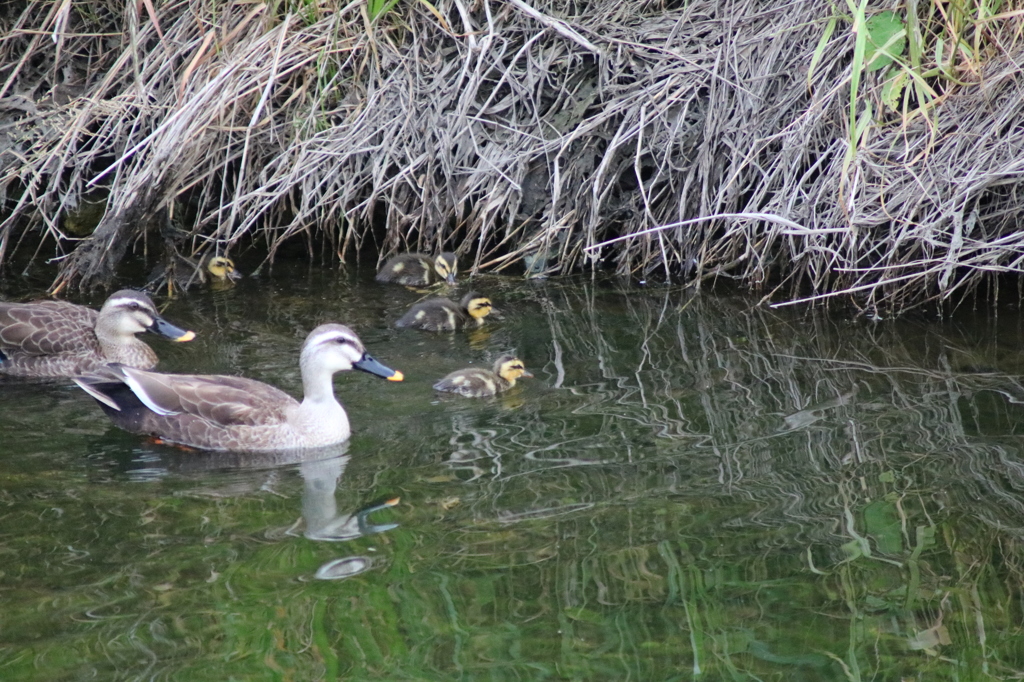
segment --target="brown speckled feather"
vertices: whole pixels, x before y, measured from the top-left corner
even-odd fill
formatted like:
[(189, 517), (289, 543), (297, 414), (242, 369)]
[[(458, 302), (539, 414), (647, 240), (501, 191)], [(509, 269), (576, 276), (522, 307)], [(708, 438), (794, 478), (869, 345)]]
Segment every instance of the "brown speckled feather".
[(265, 383), (243, 377), (192, 375), (170, 375), (126, 369), (126, 373), (143, 389), (152, 402), (165, 411), (196, 416), (215, 424), (226, 426), (267, 426), (286, 423), (286, 408), (299, 406), (299, 402), (283, 391)]
[(31, 303), (0, 303), (0, 347), (34, 355), (39, 355), (86, 351), (99, 352), (99, 345), (93, 331), (99, 313), (90, 308), (61, 301), (40, 301)]
[[(89, 308), (60, 301), (40, 301), (31, 303), (0, 303), (0, 373), (11, 376), (53, 378), (89, 373), (106, 361), (93, 329), (99, 313)], [(153, 354), (152, 363), (144, 366), (152, 366), (157, 361)]]

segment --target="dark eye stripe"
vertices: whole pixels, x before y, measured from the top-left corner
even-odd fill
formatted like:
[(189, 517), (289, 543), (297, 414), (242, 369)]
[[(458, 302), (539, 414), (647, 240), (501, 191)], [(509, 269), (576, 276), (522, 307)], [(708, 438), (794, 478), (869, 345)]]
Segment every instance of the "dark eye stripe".
[(362, 351), (358, 343), (350, 337), (342, 336), (336, 336), (332, 335), (324, 338), (318, 342), (318, 345), (330, 344), (347, 345), (351, 346), (358, 351)]

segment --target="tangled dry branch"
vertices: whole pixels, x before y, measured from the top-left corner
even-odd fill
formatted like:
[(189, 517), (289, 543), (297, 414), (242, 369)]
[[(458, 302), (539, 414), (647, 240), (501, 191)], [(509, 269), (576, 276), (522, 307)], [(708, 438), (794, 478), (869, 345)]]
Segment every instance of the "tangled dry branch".
[[(956, 71), (927, 108), (886, 109), (882, 76), (864, 72), (857, 98), (875, 113), (863, 136), (850, 129), (849, 107), (855, 36), (848, 22), (826, 34), (836, 10), (832, 2), (551, 0), (409, 3), (372, 23), (363, 3), (174, 0), (162, 3), (35, 2), (3, 16), (0, 127), (0, 264), (8, 261), (20, 241), (52, 247), (59, 285), (91, 286), (107, 280), (126, 251), (172, 217), (176, 230), (159, 232), (168, 244), (223, 251), (262, 241), (272, 257), (282, 242), (298, 234), (321, 240), (343, 259), (354, 251), (456, 248), (475, 268), (500, 269), (520, 262), (531, 275), (597, 267), (636, 277), (662, 276), (697, 283), (723, 276), (766, 291), (771, 301), (812, 300), (844, 294), (860, 305), (893, 309), (964, 296), (1002, 273), (1021, 273), (1024, 237), (1016, 228), (1024, 117), (1018, 36), (1021, 20), (1013, 10), (980, 27), (989, 50), (982, 69)], [(91, 235), (74, 235), (67, 218), (96, 196), (106, 209)]]

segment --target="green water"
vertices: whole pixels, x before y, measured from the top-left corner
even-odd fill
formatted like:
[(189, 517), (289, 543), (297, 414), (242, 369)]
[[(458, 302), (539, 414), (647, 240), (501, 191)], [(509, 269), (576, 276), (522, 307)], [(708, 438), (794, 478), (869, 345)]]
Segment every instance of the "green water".
[[(480, 278), (473, 287), (491, 295), (505, 317), (472, 334), (432, 335), (389, 326), (418, 296), (403, 289), (372, 284), (372, 274), (281, 268), (224, 292), (193, 292), (167, 305), (165, 316), (200, 333), (194, 343), (177, 345), (150, 338), (167, 371), (242, 373), (299, 394), (296, 350), (310, 328), (327, 320), (352, 325), (375, 358), (407, 374), (401, 385), (353, 371), (335, 378), (336, 393), (348, 409), (355, 435), (347, 448), (318, 461), (214, 456), (152, 444), (110, 426), (96, 406), (74, 387), (4, 381), (0, 394), (0, 680), (1018, 680), (1024, 672), (1024, 542), (1024, 389), (1019, 316), (959, 313), (946, 321), (914, 318), (891, 322), (755, 306), (756, 300), (599, 284)], [(438, 398), (430, 384), (454, 368), (489, 362), (512, 349), (536, 375), (498, 399)], [(399, 505), (371, 513), (361, 528), (355, 512), (397, 496)]]

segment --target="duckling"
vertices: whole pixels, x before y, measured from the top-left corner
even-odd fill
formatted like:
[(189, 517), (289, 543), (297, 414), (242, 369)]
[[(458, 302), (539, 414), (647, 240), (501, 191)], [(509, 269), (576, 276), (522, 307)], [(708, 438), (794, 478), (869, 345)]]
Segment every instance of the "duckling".
[(532, 373), (526, 370), (522, 361), (513, 355), (507, 354), (502, 356), (494, 363), (493, 370), (471, 367), (452, 372), (435, 384), (433, 388), (438, 391), (455, 393), (468, 397), (489, 397), (512, 388), (519, 377), (533, 377)]
[(424, 286), (443, 281), (450, 285), (454, 284), (458, 269), (457, 256), (451, 252), (443, 252), (435, 258), (419, 253), (408, 253), (395, 256), (386, 262), (380, 269), (375, 278), (377, 282), (388, 283), (395, 283), (407, 286)]
[(216, 255), (211, 253), (205, 256), (200, 268), (200, 277), (205, 283), (207, 280), (203, 273), (210, 276), (209, 282), (212, 284), (233, 282), (241, 278), (242, 274), (237, 270), (233, 261), (229, 257)]
[(62, 301), (48, 300), (23, 303), (0, 302), (0, 373), (13, 376), (51, 378), (89, 374), (102, 368), (108, 363), (117, 362), (133, 368), (148, 369), (156, 365), (158, 358), (151, 348), (134, 336), (144, 331), (150, 331), (175, 341), (182, 342), (192, 340), (196, 335), (167, 322), (159, 313), (149, 297), (136, 290), (121, 290), (110, 296), (99, 311)]
[(470, 292), (465, 295), (458, 304), (447, 298), (440, 297), (428, 299), (416, 304), (396, 322), (396, 327), (418, 329), (428, 331), (452, 331), (468, 327), (477, 327), (483, 324), (483, 318), (494, 310), (490, 299), (476, 292)]
[(273, 451), (325, 447), (346, 441), (351, 433), (346, 412), (333, 395), (333, 376), (336, 372), (358, 369), (392, 381), (402, 381), (402, 374), (381, 364), (367, 353), (361, 341), (349, 328), (339, 324), (324, 324), (311, 331), (302, 347), (299, 360), (305, 396), (301, 403), (277, 388), (256, 380), (234, 376), (165, 374), (111, 364), (105, 376), (75, 378), (75, 383), (95, 399), (116, 425), (130, 432), (151, 435), (166, 441), (209, 450)]
[(230, 257), (207, 253), (199, 263), (174, 251), (169, 257), (169, 262), (155, 270), (150, 276), (150, 280), (145, 288), (149, 290), (154, 290), (166, 284), (168, 296), (173, 295), (175, 290), (186, 290), (197, 281), (209, 285), (215, 289), (226, 289), (243, 276), (236, 268)]

